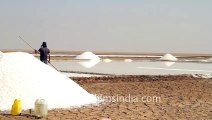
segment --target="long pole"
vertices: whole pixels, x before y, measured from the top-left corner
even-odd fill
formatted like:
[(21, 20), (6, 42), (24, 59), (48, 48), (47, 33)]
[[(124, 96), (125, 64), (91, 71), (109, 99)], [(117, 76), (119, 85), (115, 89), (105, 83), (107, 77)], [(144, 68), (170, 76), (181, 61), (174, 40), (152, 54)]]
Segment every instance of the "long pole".
[(48, 62), (55, 70), (59, 71), (56, 67), (49, 62)]
[(19, 35), (19, 39), (20, 39), (30, 47), (34, 50), (35, 50), (31, 45), (20, 36)]
[[(26, 41), (20, 36), (18, 36), (19, 38), (20, 39), (31, 48), (34, 50), (37, 50), (35, 49)], [(55, 70), (59, 71), (56, 67), (49, 62), (48, 62)]]

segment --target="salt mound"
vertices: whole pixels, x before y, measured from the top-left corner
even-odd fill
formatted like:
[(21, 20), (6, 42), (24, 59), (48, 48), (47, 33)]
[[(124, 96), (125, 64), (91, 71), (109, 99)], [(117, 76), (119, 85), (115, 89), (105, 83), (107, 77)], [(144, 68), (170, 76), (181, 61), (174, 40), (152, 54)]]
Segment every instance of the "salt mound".
[(161, 60), (174, 61), (175, 61), (179, 60), (174, 56), (170, 54), (165, 54), (164, 56), (159, 59)]
[(130, 59), (126, 59), (123, 61), (128, 62), (132, 62), (134, 60)]
[(23, 109), (29, 109), (34, 107), (34, 103), (36, 99), (44, 99), (47, 101), (49, 109), (56, 108), (63, 108), (76, 107), (81, 106), (87, 104), (95, 103), (98, 101), (94, 95), (90, 94), (73, 81), (54, 69), (47, 65), (41, 62), (33, 56), (27, 53), (16, 52), (18, 53), (4, 53), (2, 59), (0, 59), (0, 110), (7, 110), (11, 109), (14, 99), (21, 99), (22, 101)]
[(74, 59), (87, 59), (96, 60), (100, 60), (100, 58), (96, 55), (93, 53), (89, 51), (85, 51), (87, 52), (84, 52), (81, 54), (75, 57), (77, 58)]
[(212, 58), (210, 58), (206, 60), (209, 62), (212, 62)]
[(112, 62), (112, 60), (110, 59), (104, 59), (103, 61), (107, 63), (110, 62)]

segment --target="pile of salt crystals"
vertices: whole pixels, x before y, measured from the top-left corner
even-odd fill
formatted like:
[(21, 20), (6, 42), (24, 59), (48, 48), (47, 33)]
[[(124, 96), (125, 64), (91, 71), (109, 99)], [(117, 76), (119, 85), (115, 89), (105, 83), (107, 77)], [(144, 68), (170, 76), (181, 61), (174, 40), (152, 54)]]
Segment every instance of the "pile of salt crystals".
[(87, 52), (84, 52), (74, 58), (77, 59), (81, 59), (94, 60), (100, 60), (100, 58), (96, 55), (93, 53), (89, 51), (85, 51)]
[(207, 59), (207, 62), (212, 62), (212, 58), (208, 58), (210, 59)]
[(177, 61), (178, 59), (174, 56), (171, 54), (166, 54), (160, 58), (160, 60), (173, 61)]
[(34, 104), (37, 99), (44, 99), (47, 101), (49, 109), (60, 108), (79, 107), (83, 105), (92, 104), (98, 103), (98, 100), (95, 95), (90, 94), (72, 80), (67, 77), (49, 66), (41, 62), (33, 56), (27, 53), (17, 52), (11, 53), (5, 53), (1, 54), (2, 56), (0, 60), (0, 110), (10, 110), (14, 100), (18, 99), (22, 100), (22, 105), (23, 109), (29, 109), (34, 108)]

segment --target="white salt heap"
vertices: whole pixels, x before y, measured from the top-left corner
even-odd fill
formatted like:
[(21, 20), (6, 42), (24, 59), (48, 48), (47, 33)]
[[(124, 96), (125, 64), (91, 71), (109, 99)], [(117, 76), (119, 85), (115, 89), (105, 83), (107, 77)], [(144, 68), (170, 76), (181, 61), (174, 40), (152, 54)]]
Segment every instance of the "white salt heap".
[(208, 58), (210, 59), (207, 59), (207, 62), (212, 62), (212, 58)]
[(81, 54), (75, 57), (77, 58), (74, 59), (83, 59), (96, 60), (100, 60), (100, 58), (96, 55), (93, 53), (89, 51), (85, 51), (87, 52), (84, 52)]
[(110, 59), (103, 59), (104, 62), (109, 63), (107, 62), (112, 62), (112, 60)]
[(17, 98), (22, 100), (23, 109), (29, 109), (34, 107), (34, 102), (38, 99), (44, 99), (47, 101), (49, 109), (56, 108), (63, 108), (76, 107), (81, 106), (87, 104), (95, 103), (98, 101), (94, 95), (90, 94), (73, 81), (54, 69), (45, 64), (41, 62), (33, 56), (27, 53), (16, 52), (18, 53), (3, 53), (3, 57), (0, 60), (0, 110), (10, 110), (14, 100)]
[(170, 54), (165, 54), (164, 56), (159, 59), (161, 60), (174, 61), (175, 61), (179, 60), (174, 56)]
[(132, 62), (134, 60), (130, 59), (126, 59), (123, 61), (128, 62)]

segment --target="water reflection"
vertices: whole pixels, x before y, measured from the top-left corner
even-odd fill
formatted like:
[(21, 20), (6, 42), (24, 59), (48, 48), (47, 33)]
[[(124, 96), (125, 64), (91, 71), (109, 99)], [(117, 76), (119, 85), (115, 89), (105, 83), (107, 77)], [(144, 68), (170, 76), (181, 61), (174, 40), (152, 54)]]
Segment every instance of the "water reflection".
[(133, 62), (117, 61), (109, 62), (107, 63), (103, 61), (90, 60), (88, 61), (56, 61), (51, 63), (57, 68), (57, 69), (65, 71), (78, 71), (87, 72), (102, 73), (107, 74), (126, 75), (155, 75), (174, 74), (212, 74), (212, 64), (210, 63), (204, 63), (184, 62), (180, 62), (160, 61), (155, 62), (147, 61), (131, 61)]
[(170, 67), (176, 63), (174, 62), (162, 62), (166, 67)]
[(86, 61), (78, 62), (79, 64), (85, 68), (91, 68), (98, 64), (100, 61), (101, 60), (90, 60)]

